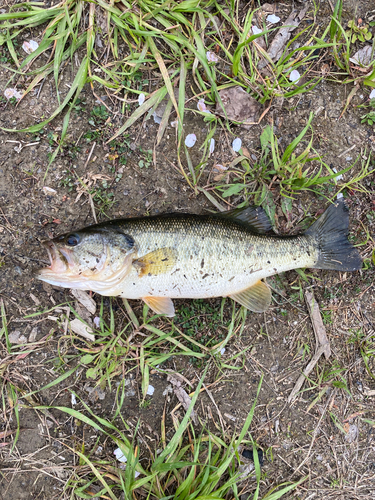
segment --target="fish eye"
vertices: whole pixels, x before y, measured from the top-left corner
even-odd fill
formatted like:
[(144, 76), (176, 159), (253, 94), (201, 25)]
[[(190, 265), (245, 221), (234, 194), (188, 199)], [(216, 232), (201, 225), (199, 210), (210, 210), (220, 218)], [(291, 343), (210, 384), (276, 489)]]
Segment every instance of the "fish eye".
[(66, 237), (66, 242), (68, 246), (75, 246), (79, 244), (80, 240), (80, 239), (79, 235), (75, 234), (71, 234)]

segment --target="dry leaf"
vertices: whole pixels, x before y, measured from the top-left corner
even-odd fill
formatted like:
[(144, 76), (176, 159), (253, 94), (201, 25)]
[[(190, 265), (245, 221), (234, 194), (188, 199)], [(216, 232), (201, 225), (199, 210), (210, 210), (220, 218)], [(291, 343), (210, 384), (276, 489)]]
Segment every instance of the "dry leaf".
[[(171, 375), (168, 375), (167, 380), (172, 383), (174, 393), (178, 399), (185, 410), (187, 412), (191, 404), (191, 399), (184, 389), (183, 389), (181, 385), (181, 381)], [(191, 414), (191, 418), (196, 425), (197, 423), (197, 419), (194, 410), (192, 410)]]
[(366, 67), (370, 65), (374, 60), (375, 56), (375, 49), (373, 49), (372, 45), (365, 45), (365, 46), (356, 52), (353, 57), (349, 58), (350, 61), (355, 64), (360, 66), (364, 66)]
[(82, 290), (76, 289), (71, 289), (71, 294), (84, 306), (91, 314), (95, 314), (96, 310), (96, 304), (94, 300), (90, 297), (88, 293)]
[(70, 322), (70, 327), (73, 332), (91, 341), (95, 341), (95, 336), (93, 335), (93, 331), (90, 327), (86, 325), (81, 321), (77, 318), (76, 318)]
[[(237, 122), (241, 122), (241, 126), (248, 128), (257, 123), (260, 117), (262, 106), (258, 101), (245, 92), (242, 87), (237, 86), (221, 90), (219, 94), (225, 110), (228, 119)], [(216, 107), (216, 114), (225, 117), (224, 109), (218, 101)]]
[[(283, 26), (277, 33), (270, 46), (268, 50), (268, 54), (274, 62), (278, 61), (282, 55), (284, 50), (287, 43), (291, 37), (291, 34), (300, 23), (304, 17), (307, 11), (308, 7), (305, 7), (298, 15), (296, 11), (294, 11), (291, 13), (285, 22)], [(258, 68), (261, 69), (265, 67), (268, 63), (264, 60), (259, 63)]]

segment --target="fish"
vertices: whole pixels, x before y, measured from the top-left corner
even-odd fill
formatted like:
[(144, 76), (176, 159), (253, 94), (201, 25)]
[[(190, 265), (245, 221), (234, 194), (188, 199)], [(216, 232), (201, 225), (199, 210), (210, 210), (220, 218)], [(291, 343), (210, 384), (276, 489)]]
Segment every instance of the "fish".
[(251, 311), (260, 313), (266, 311), (271, 303), (271, 291), (263, 279), (276, 274), (298, 268), (310, 268), (343, 271), (356, 271), (362, 267), (361, 256), (348, 240), (349, 222), (349, 209), (342, 198), (332, 204), (303, 234), (281, 236), (272, 231), (272, 225), (264, 210), (260, 207), (247, 207), (220, 213), (201, 215), (185, 213), (176, 213), (112, 220), (89, 226), (83, 229), (58, 236), (43, 243), (49, 255), (50, 265), (37, 273), (39, 279), (56, 286), (90, 291), (106, 296), (117, 296), (127, 299), (141, 299), (157, 314), (173, 317), (176, 312), (172, 299), (197, 299), (217, 297), (229, 297)]

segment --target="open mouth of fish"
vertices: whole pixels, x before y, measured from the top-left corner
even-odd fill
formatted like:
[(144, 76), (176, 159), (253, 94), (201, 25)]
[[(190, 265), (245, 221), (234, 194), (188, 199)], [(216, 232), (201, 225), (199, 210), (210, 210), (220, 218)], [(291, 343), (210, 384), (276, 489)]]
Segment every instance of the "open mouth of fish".
[(40, 270), (38, 274), (44, 274), (59, 273), (63, 273), (67, 271), (71, 262), (71, 258), (68, 253), (63, 250), (59, 250), (53, 242), (54, 241), (46, 241), (42, 243), (42, 244), (46, 250), (50, 261), (50, 265)]

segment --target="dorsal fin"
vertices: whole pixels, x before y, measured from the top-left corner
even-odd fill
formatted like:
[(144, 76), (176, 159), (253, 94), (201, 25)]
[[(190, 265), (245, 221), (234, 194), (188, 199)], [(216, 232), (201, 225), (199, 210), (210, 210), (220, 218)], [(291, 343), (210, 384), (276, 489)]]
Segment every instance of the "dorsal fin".
[(249, 207), (237, 208), (226, 212), (222, 212), (216, 215), (223, 217), (234, 219), (245, 223), (249, 226), (252, 231), (258, 234), (264, 234), (272, 230), (272, 226), (270, 221), (266, 213), (262, 207), (250, 206)]

